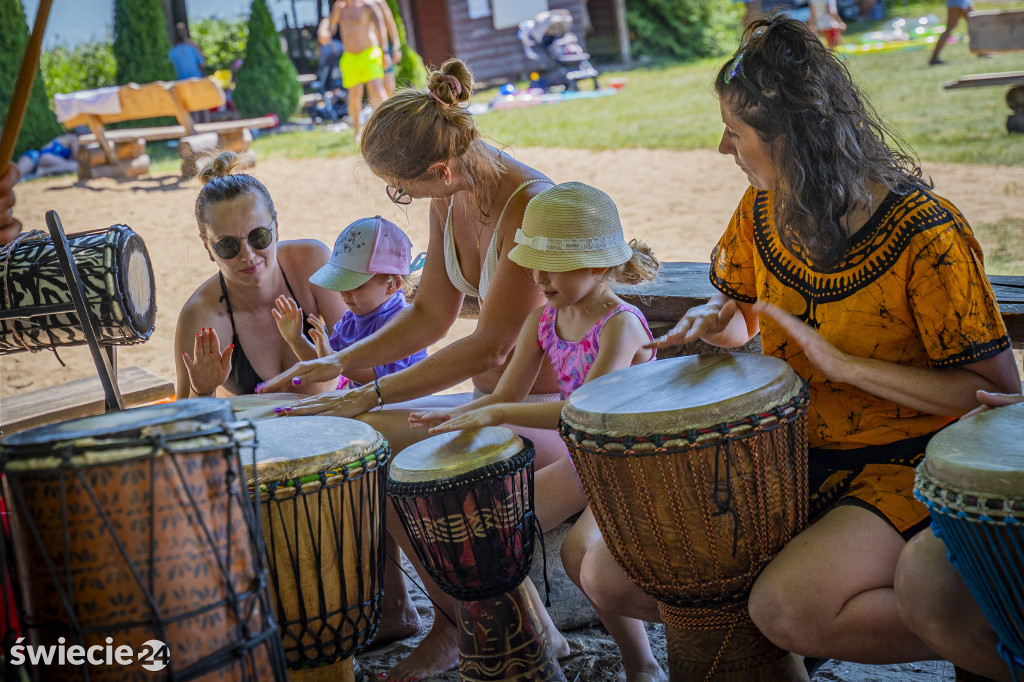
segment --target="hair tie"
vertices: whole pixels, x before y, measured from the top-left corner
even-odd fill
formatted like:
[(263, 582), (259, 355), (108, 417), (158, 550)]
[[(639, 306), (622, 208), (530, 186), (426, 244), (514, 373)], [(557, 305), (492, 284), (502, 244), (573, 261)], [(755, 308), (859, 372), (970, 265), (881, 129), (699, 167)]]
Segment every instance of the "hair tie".
[[(457, 77), (453, 75), (444, 75), (443, 77), (448, 83), (455, 97), (458, 97), (462, 92), (462, 88), (461, 83)], [(432, 89), (428, 91), (429, 96), (443, 106), (448, 107), (455, 106), (455, 103), (450, 103), (440, 99)]]

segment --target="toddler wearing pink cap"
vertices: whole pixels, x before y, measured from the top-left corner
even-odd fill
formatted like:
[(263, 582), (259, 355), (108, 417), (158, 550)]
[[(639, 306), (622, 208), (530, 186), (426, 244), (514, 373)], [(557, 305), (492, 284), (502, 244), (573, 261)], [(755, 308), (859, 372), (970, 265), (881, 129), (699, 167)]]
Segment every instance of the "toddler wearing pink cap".
[[(313, 327), (310, 333), (315, 342), (315, 348), (299, 334), (288, 333), (297, 326), (280, 327), (282, 334), (302, 360), (333, 354), (374, 333), (407, 306), (406, 290), (410, 273), (422, 266), (422, 258), (418, 257), (416, 263), (411, 263), (411, 242), (399, 227), (379, 216), (357, 220), (343, 230), (337, 239), (330, 260), (308, 279), (313, 284), (338, 292), (348, 309), (329, 335), (323, 320), (310, 316)], [(339, 378), (338, 389), (344, 388), (350, 380), (355, 387), (403, 369), (425, 358), (428, 354), (422, 350), (403, 359), (373, 368), (354, 370)], [(296, 345), (304, 347), (301, 355)]]

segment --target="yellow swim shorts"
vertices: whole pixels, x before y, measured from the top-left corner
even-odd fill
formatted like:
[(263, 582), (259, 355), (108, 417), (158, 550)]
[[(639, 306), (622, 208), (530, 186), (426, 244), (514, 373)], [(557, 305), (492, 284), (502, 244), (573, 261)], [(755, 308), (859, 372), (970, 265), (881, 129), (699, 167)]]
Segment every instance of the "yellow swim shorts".
[(356, 85), (362, 84), (383, 78), (383, 52), (379, 45), (354, 54), (347, 52), (343, 53), (340, 62), (343, 84), (346, 89)]

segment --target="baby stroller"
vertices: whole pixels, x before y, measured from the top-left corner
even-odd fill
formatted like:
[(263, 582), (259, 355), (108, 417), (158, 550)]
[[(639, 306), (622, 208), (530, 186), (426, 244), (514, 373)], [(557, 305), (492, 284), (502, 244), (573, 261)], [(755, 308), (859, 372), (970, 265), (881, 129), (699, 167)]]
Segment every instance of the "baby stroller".
[(573, 18), (569, 11), (561, 9), (541, 12), (534, 19), (524, 21), (519, 24), (518, 35), (527, 57), (536, 64), (542, 86), (546, 89), (561, 87), (576, 91), (580, 80), (593, 78), (595, 91), (598, 87), (598, 72), (589, 61), (590, 55), (583, 50), (576, 35), (571, 32)]

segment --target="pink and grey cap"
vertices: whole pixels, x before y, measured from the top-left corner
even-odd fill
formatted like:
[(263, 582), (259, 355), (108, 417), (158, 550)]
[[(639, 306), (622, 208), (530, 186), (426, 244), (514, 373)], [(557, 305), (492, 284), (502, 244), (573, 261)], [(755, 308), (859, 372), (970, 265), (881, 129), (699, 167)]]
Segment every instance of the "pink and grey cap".
[(339, 292), (349, 291), (363, 285), (376, 274), (410, 275), (411, 242), (402, 230), (390, 221), (379, 216), (357, 220), (343, 230), (336, 241), (332, 255), (328, 262), (308, 279), (313, 284)]

